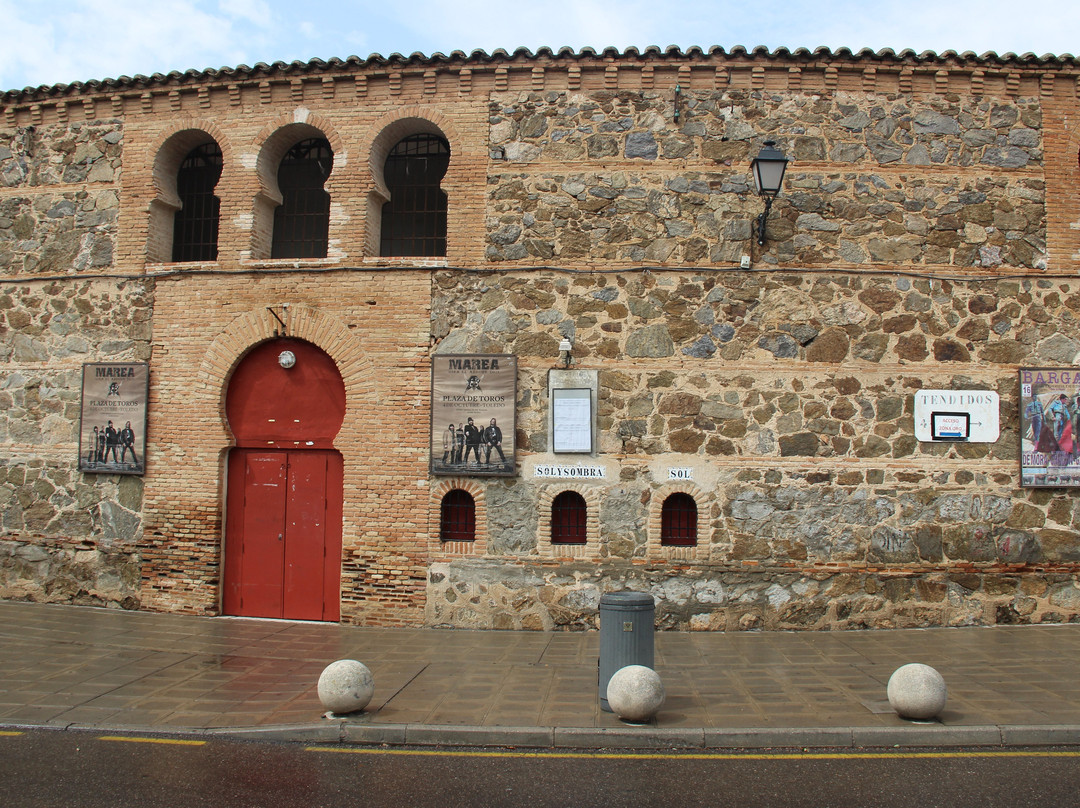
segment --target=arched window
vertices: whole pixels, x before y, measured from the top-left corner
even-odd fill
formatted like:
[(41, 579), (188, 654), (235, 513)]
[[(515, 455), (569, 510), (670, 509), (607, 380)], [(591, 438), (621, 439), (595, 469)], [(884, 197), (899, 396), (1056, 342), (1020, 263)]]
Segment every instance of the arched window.
[(220, 200), (215, 196), (214, 191), (222, 172), (222, 152), (216, 143), (209, 142), (192, 149), (183, 160), (176, 177), (176, 187), (181, 206), (174, 216), (172, 258), (173, 262), (216, 261), (218, 252), (218, 243)]
[(575, 491), (563, 491), (553, 499), (551, 507), (551, 543), (556, 544), (586, 544), (587, 507), (584, 499), (581, 494)]
[(391, 150), (384, 167), (384, 179), (391, 198), (383, 207), (380, 252), (380, 256), (446, 256), (447, 196), (440, 188), (440, 183), (448, 168), (450, 156), (449, 144), (444, 138), (430, 134), (415, 134), (402, 139)]
[(682, 492), (670, 494), (664, 501), (661, 514), (661, 544), (667, 546), (695, 546), (697, 542), (697, 522), (698, 516), (696, 503), (692, 496)]
[(333, 155), (329, 142), (324, 138), (307, 138), (291, 147), (281, 161), (278, 171), (278, 187), (282, 196), (282, 203), (275, 209), (271, 258), (322, 258), (327, 257), (329, 221), (330, 197), (323, 187), (333, 168)]
[(475, 503), (473, 498), (467, 491), (460, 489), (451, 489), (443, 498), (441, 502), (440, 525), (440, 538), (442, 542), (461, 541), (475, 541), (476, 523)]

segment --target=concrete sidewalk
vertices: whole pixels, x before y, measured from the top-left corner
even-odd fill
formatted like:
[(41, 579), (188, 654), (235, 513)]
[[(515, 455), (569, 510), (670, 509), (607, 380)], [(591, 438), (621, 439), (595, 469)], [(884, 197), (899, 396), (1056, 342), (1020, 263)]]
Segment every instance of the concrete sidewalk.
[[(599, 709), (597, 687), (598, 632), (553, 633), (361, 628), (322, 624), (158, 614), (0, 601), (0, 725), (187, 733), (226, 733), (234, 736), (319, 742), (580, 747), (733, 747), (1080, 744), (1080, 625), (1070, 625), (818, 633), (656, 633), (656, 666), (667, 690), (667, 702), (651, 725), (632, 726)], [(921, 725), (900, 719), (889, 709), (884, 688), (896, 667), (914, 661), (935, 666), (945, 678), (950, 698), (940, 721)], [(325, 665), (344, 657), (362, 661), (374, 672), (375, 696), (366, 712), (345, 718), (324, 719), (315, 687)]]

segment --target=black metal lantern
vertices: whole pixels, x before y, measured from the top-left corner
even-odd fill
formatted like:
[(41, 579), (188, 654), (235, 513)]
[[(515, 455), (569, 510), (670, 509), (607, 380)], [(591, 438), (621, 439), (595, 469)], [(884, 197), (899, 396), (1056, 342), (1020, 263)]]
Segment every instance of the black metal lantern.
[(758, 245), (765, 245), (766, 222), (773, 201), (781, 189), (786, 168), (789, 161), (783, 153), (775, 148), (775, 141), (766, 140), (760, 153), (750, 162), (757, 193), (765, 199), (765, 210), (757, 219), (755, 228)]

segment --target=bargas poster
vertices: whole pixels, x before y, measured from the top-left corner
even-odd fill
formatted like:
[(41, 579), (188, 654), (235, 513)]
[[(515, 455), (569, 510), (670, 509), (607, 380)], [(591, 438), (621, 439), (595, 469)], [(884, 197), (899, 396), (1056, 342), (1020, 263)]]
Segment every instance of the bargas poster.
[(1024, 368), (1019, 369), (1020, 383), (1020, 395), (1021, 485), (1025, 487), (1063, 487), (1080, 486), (1080, 368), (1068, 367)]
[(116, 362), (112, 363), (88, 363), (83, 365), (80, 430), (79, 471), (90, 473), (129, 474), (142, 475), (145, 471), (146, 420), (149, 376), (147, 362)]
[(517, 377), (516, 356), (501, 354), (457, 354), (432, 356), (430, 472), (437, 475), (485, 476), (512, 476), (516, 473), (515, 457), (516, 387)]

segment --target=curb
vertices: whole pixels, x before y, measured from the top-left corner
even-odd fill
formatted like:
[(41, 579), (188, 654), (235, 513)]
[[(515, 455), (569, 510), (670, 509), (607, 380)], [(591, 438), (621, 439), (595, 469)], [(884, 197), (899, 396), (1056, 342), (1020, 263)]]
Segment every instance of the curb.
[(698, 728), (660, 728), (651, 725), (601, 728), (593, 727), (534, 727), (356, 723), (341, 718), (306, 724), (208, 728), (161, 727), (77, 724), (0, 724), (2, 729), (99, 732), (141, 736), (167, 736), (319, 744), (481, 747), (508, 747), (570, 749), (603, 749), (607, 748), (705, 750), (783, 748), (939, 747), (1080, 745), (1080, 725), (1017, 725), (949, 726), (934, 724), (888, 727), (819, 727), (702, 729)]

